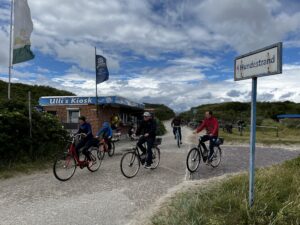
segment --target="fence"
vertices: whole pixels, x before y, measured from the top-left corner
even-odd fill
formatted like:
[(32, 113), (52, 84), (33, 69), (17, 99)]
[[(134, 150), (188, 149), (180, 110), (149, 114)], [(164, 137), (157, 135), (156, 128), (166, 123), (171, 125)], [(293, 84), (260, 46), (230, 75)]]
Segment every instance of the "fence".
[[(223, 130), (228, 132), (229, 133), (232, 133), (232, 129), (235, 128), (237, 128), (239, 133), (240, 133), (240, 136), (243, 136), (243, 131), (244, 133), (245, 127), (243, 126), (238, 126), (232, 125), (231, 128), (231, 132), (228, 131), (230, 130), (226, 129), (225, 128), (224, 126)], [(276, 137), (279, 137), (279, 128), (275, 126), (258, 126), (258, 125), (255, 127), (259, 128), (274, 129), (276, 134)]]

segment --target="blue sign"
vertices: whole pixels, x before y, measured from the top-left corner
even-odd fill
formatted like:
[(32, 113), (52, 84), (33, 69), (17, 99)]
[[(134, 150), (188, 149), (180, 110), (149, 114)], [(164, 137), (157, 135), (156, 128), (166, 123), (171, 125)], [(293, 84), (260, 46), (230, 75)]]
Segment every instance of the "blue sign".
[(109, 72), (107, 67), (106, 58), (100, 55), (96, 55), (96, 84), (102, 83), (103, 82), (107, 80), (108, 80), (109, 76)]
[[(39, 100), (39, 105), (43, 106), (60, 105), (95, 105), (97, 101), (97, 97), (79, 97), (73, 96), (75, 97), (69, 96), (71, 97), (58, 96), (54, 96), (56, 97), (41, 97)], [(107, 97), (98, 97), (98, 104), (101, 105), (111, 104), (124, 106), (136, 108), (144, 109), (144, 105), (142, 104), (137, 103), (122, 97), (116, 96), (109, 96)]]

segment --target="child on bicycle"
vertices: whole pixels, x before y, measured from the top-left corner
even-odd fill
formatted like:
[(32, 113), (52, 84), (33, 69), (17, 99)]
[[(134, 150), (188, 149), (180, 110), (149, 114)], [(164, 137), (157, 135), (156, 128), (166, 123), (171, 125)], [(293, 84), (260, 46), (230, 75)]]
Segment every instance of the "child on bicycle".
[(113, 133), (112, 129), (109, 123), (108, 122), (104, 122), (102, 125), (102, 126), (97, 133), (96, 138), (98, 139), (99, 137), (104, 139), (107, 145), (108, 145), (108, 149), (110, 150), (112, 148), (111, 141)]

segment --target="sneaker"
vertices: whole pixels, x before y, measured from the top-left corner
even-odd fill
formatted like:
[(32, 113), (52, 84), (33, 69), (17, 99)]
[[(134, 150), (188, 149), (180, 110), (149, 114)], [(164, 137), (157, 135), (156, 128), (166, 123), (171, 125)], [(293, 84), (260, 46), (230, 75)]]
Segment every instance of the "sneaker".
[(213, 159), (213, 154), (209, 159), (208, 157), (206, 164), (209, 165), (210, 165)]
[(145, 164), (144, 168), (147, 169), (152, 169), (152, 168), (151, 164)]
[(180, 143), (181, 144), (182, 144), (181, 140)]

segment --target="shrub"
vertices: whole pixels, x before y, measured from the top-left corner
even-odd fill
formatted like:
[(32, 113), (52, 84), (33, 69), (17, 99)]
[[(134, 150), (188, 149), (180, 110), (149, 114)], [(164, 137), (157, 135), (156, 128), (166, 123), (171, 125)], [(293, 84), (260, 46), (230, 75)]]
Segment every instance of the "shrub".
[(155, 133), (159, 136), (164, 135), (166, 133), (166, 129), (163, 123), (164, 122), (161, 122), (157, 117), (156, 119), (157, 129), (157, 133)]
[(51, 115), (44, 113), (32, 112), (32, 137), (31, 139), (29, 129), (28, 108), (22, 103), (13, 101), (1, 102), (0, 105), (0, 166), (9, 166), (15, 163), (23, 163), (52, 158), (54, 154), (64, 146), (67, 133), (56, 118)]

